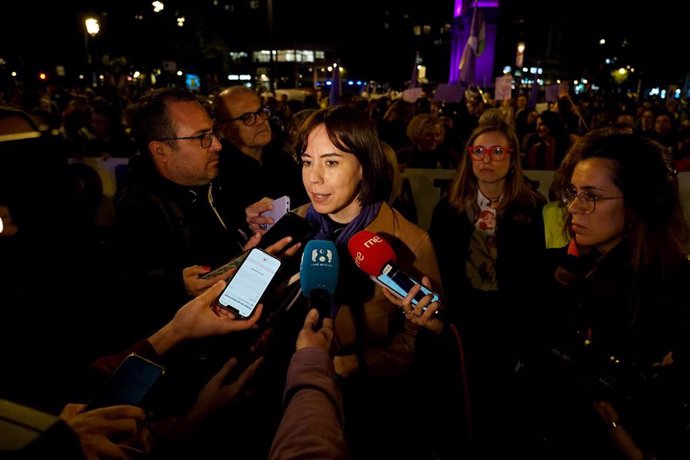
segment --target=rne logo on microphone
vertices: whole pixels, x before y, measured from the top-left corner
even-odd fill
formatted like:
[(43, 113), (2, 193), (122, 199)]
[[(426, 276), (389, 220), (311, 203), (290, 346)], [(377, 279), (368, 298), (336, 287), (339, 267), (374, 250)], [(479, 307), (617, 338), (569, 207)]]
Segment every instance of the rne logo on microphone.
[(318, 248), (312, 250), (311, 257), (312, 262), (327, 263), (331, 264), (333, 261), (333, 252), (329, 249), (324, 249)]
[(363, 243), (366, 248), (370, 248), (376, 244), (379, 244), (383, 242), (382, 238), (378, 236), (374, 236), (368, 240)]
[(355, 263), (357, 267), (360, 267), (361, 262), (364, 261), (365, 257), (364, 256), (361, 252), (357, 252), (355, 258)]

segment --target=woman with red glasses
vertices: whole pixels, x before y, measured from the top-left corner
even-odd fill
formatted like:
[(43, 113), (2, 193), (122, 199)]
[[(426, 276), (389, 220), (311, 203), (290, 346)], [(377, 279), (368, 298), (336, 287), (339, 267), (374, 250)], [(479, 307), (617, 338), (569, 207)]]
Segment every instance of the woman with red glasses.
[[(520, 366), (520, 352), (527, 339), (521, 333), (520, 323), (528, 316), (520, 309), (528, 305), (538, 273), (540, 257), (545, 248), (542, 209), (547, 199), (533, 188), (522, 173), (517, 136), (513, 128), (500, 119), (479, 125), (471, 134), (450, 190), (435, 207), (429, 232), (435, 249), (446, 294), (444, 301), (450, 321), (455, 324), (462, 338), (468, 380), (472, 430), (470, 444), (488, 458), (501, 458), (492, 449), (511, 448), (507, 440), (513, 430), (510, 407), (514, 387), (510, 380)], [(507, 442), (496, 443), (497, 438)]]

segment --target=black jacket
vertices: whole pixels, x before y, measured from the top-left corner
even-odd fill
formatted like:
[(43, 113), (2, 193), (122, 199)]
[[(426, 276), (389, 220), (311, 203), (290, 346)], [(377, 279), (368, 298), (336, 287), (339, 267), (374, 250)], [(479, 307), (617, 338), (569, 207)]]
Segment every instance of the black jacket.
[[(247, 236), (228, 224), (226, 205), (215, 181), (201, 187), (181, 186), (161, 177), (147, 158), (139, 157), (132, 159), (131, 182), (115, 197), (115, 216), (107, 241), (110, 277), (113, 289), (120, 293), (120, 302), (135, 311), (139, 335), (133, 337), (136, 341), (166, 323), (176, 310), (190, 299), (184, 288), (181, 270), (192, 265), (204, 265), (215, 268), (241, 252)], [(125, 309), (124, 305), (119, 305), (118, 310)]]
[[(529, 293), (528, 289), (533, 285), (541, 267), (541, 259), (545, 246), (545, 241), (542, 210), (546, 200), (541, 196), (531, 207), (516, 205), (510, 205), (497, 213), (496, 232), (497, 257), (496, 264), (496, 275), (499, 292), (513, 304), (519, 300), (513, 297), (517, 293)], [(472, 289), (467, 278), (465, 261), (468, 253), (473, 230), (473, 224), (467, 212), (457, 212), (444, 196), (435, 207), (429, 231), (438, 260), (446, 296), (446, 305), (452, 318), (456, 320)]]
[[(642, 450), (659, 458), (690, 458), (690, 325), (690, 297), (686, 294), (690, 278), (690, 263), (684, 262), (678, 270), (663, 277), (656, 273), (637, 278), (632, 271), (629, 243), (627, 238), (602, 257), (598, 254), (576, 257), (567, 254), (566, 248), (548, 250), (545, 267), (545, 283), (539, 293), (542, 298), (539, 330), (543, 340), (537, 366), (533, 370), (534, 384), (542, 412), (537, 418), (550, 421), (544, 437), (554, 439), (555, 452), (587, 453), (588, 458), (607, 458), (613, 450), (606, 426), (593, 412), (592, 401), (607, 400), (618, 411), (622, 425)], [(658, 365), (671, 350), (674, 363), (668, 367)]]
[(245, 208), (264, 197), (275, 199), (287, 194), (291, 199), (291, 209), (295, 209), (309, 201), (302, 183), (300, 165), (288, 154), (270, 145), (264, 148), (261, 163), (245, 154), (230, 142), (222, 139), (223, 148), (220, 153), (220, 170), (219, 181), (222, 188), (222, 192), (230, 206), (230, 217), (236, 226), (243, 225), (245, 218)]

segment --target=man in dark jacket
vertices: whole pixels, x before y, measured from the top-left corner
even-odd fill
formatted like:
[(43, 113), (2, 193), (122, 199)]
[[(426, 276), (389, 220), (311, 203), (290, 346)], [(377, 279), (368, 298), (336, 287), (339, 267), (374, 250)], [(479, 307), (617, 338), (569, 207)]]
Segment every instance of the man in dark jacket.
[(169, 309), (184, 303), (216, 282), (218, 277), (203, 280), (200, 276), (240, 253), (247, 242), (246, 234), (229, 225), (228, 207), (218, 189), (220, 143), (213, 132), (213, 124), (206, 111), (193, 94), (183, 90), (166, 89), (155, 91), (141, 99), (133, 118), (133, 132), (141, 155), (131, 160), (130, 182), (115, 198), (115, 215), (108, 244), (112, 258), (114, 290), (119, 290), (136, 316), (133, 322), (130, 317), (117, 342), (129, 343), (158, 329), (172, 313)]
[(262, 105), (260, 98), (253, 90), (242, 86), (235, 86), (223, 90), (216, 99), (214, 105), (215, 124), (222, 137), (221, 142), (223, 150), (220, 156), (220, 174), (219, 178), (224, 194), (230, 198), (233, 205), (233, 217), (239, 217), (241, 223), (245, 221), (244, 209), (264, 197), (275, 199), (286, 194), (291, 198), (291, 207), (296, 208), (308, 201), (302, 182), (300, 166), (292, 156), (280, 148), (276, 142), (272, 142), (273, 132), (269, 121), (271, 113), (269, 108)]

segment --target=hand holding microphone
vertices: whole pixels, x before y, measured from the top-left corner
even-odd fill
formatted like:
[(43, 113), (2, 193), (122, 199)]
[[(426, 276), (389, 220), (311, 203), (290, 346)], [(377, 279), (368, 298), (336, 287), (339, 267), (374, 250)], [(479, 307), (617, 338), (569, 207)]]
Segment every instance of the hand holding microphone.
[[(369, 275), (372, 280), (389, 290), (400, 305), (400, 300), (407, 298), (412, 289), (417, 286), (411, 298), (411, 305), (416, 308), (427, 295), (431, 295), (431, 303), (440, 303), (440, 297), (427, 286), (421, 283), (395, 265), (396, 257), (392, 247), (381, 237), (369, 231), (362, 230), (351, 237), (348, 243), (348, 249), (356, 264), (359, 268)], [(420, 306), (421, 311), (426, 311), (429, 302), (425, 302), (425, 304)]]
[(310, 240), (306, 245), (302, 255), (300, 270), (300, 283), (303, 295), (310, 299), (310, 307), (318, 310), (320, 319), (331, 318), (334, 314), (333, 296), (337, 285), (339, 273), (339, 258), (336, 246), (332, 241), (324, 240)]

